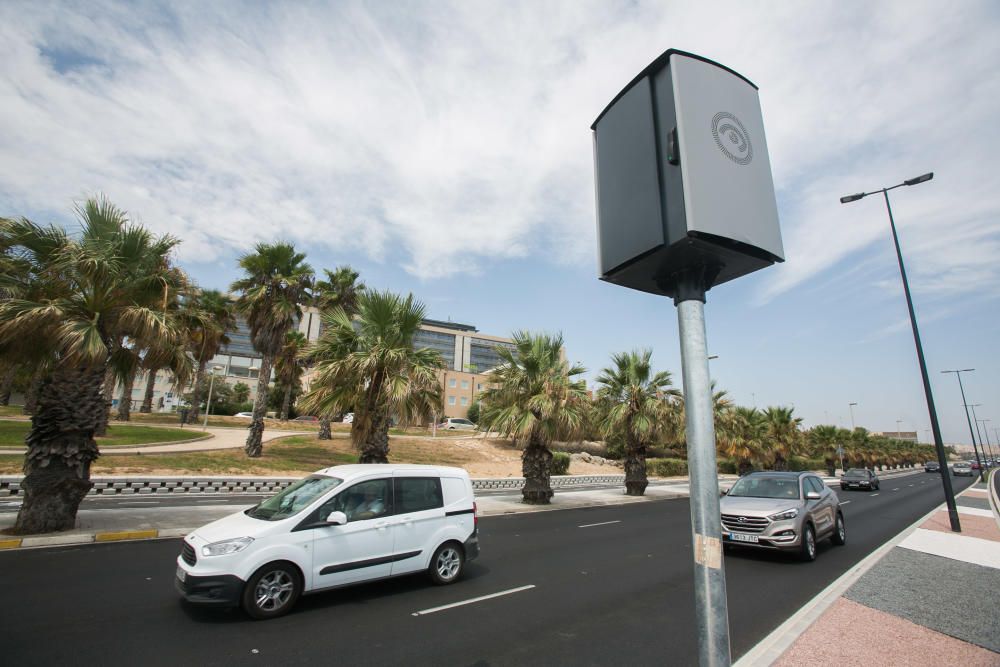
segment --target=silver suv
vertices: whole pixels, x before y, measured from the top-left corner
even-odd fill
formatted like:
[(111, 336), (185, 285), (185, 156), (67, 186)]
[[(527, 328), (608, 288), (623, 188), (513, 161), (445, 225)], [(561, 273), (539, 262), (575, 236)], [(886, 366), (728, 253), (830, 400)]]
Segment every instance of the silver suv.
[(796, 552), (807, 562), (816, 558), (816, 541), (829, 537), (834, 545), (846, 544), (846, 529), (837, 494), (828, 488), (816, 474), (804, 472), (753, 472), (739, 479), (720, 501), (723, 542), (726, 547), (736, 545)]

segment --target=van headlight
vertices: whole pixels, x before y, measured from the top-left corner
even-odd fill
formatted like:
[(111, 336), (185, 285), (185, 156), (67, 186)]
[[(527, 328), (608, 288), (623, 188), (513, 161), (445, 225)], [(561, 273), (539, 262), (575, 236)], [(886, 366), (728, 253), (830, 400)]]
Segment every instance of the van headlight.
[(232, 554), (243, 550), (255, 540), (251, 537), (242, 537), (235, 539), (222, 541), (206, 545), (201, 548), (203, 556), (218, 556)]
[(768, 517), (773, 521), (779, 521), (792, 519), (798, 516), (799, 511), (796, 507), (788, 510), (771, 515)]

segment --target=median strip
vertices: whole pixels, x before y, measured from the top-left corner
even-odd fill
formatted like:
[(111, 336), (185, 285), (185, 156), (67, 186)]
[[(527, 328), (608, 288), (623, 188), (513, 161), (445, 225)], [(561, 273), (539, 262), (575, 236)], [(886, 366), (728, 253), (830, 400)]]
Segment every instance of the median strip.
[(463, 601), (424, 610), (412, 613), (411, 616), (418, 616), (431, 614), (453, 608), (470, 604), (527, 590), (535, 588), (535, 585), (527, 585), (521, 587), (508, 590)]
[(108, 542), (139, 539), (145, 539), (156, 538), (159, 532), (155, 529), (149, 530), (126, 531), (104, 532), (95, 533), (94, 538), (94, 542)]

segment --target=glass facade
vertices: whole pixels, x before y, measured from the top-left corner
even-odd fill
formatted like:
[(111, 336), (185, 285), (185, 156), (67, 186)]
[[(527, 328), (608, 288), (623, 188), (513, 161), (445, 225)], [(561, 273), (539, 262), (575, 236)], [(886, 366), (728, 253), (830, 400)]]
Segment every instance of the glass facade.
[(501, 359), (495, 349), (498, 347), (514, 350), (514, 345), (510, 343), (500, 342), (476, 338), (472, 338), (470, 349), (470, 365), (474, 372), (481, 373), (491, 370), (501, 363)]
[(237, 316), (237, 327), (236, 331), (231, 332), (227, 335), (231, 341), (220, 350), (220, 355), (224, 354), (235, 355), (246, 357), (260, 358), (262, 356), (254, 350), (250, 336), (250, 330), (246, 321), (243, 317)]
[(413, 345), (415, 349), (428, 348), (439, 352), (445, 364), (445, 369), (453, 369), (455, 360), (455, 335), (421, 329), (419, 329), (414, 337)]

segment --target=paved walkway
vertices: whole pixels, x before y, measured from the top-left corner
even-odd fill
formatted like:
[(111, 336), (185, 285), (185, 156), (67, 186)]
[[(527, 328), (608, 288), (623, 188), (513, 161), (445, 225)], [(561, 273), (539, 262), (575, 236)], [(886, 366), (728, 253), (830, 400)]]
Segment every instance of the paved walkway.
[(823, 594), (751, 651), (739, 664), (790, 667), (870, 663), (876, 655), (878, 662), (912, 666), (956, 664), (966, 667), (1000, 665), (1000, 619), (996, 612), (1000, 582), (1000, 517), (994, 500), (992, 508), (987, 487), (979, 482), (956, 498), (962, 533), (952, 533), (946, 509), (943, 505), (903, 533), (859, 568), (861, 577), (850, 571), (843, 586), (833, 585), (834, 593), (822, 601)]
[[(247, 436), (247, 428), (208, 427), (204, 429), (200, 427), (190, 427), (193, 437), (197, 437), (203, 433), (208, 433), (212, 438), (188, 442), (158, 445), (154, 444), (129, 447), (107, 447), (101, 450), (103, 455), (143, 454), (188, 452), (193, 452), (240, 448), (245, 445)], [(286, 430), (275, 430), (265, 429), (262, 439), (263, 443), (285, 436), (314, 434), (312, 431)], [(26, 449), (0, 449), (0, 455), (12, 455), (23, 456)]]

